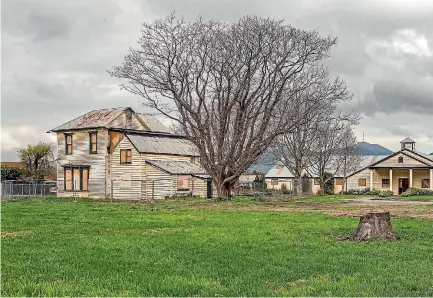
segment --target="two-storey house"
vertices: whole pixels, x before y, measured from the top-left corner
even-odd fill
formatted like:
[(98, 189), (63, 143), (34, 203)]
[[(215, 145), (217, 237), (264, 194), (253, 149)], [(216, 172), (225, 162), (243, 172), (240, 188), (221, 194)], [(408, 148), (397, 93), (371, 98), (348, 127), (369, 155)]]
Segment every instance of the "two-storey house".
[(49, 131), (57, 134), (57, 162), (58, 196), (76, 196), (101, 197), (119, 199), (157, 199), (169, 196), (190, 194), (200, 196), (210, 196), (212, 192), (210, 178), (199, 164), (199, 156), (195, 147), (188, 141), (181, 136), (172, 133), (152, 115), (136, 113), (132, 108), (115, 108), (91, 111)]

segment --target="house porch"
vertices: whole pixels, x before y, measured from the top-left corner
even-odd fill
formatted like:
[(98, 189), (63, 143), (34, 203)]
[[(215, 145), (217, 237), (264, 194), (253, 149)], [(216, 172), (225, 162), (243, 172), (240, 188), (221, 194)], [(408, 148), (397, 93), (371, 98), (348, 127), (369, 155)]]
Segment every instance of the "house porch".
[(407, 189), (408, 188), (423, 188), (433, 190), (433, 169), (431, 168), (370, 168), (370, 190), (376, 189), (379, 190), (391, 190), (395, 196)]

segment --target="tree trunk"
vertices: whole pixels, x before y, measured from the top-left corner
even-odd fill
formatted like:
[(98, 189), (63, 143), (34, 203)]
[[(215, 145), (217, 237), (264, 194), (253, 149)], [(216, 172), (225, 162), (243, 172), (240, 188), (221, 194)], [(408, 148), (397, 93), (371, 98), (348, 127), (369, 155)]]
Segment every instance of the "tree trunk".
[(397, 239), (401, 238), (393, 231), (389, 212), (383, 212), (381, 213), (369, 213), (365, 215), (360, 217), (360, 221), (357, 230), (347, 239), (354, 241), (364, 241), (372, 239), (390, 240)]
[(229, 199), (230, 195), (231, 185), (229, 182), (224, 183), (221, 181), (215, 181), (217, 193), (219, 199), (225, 200)]

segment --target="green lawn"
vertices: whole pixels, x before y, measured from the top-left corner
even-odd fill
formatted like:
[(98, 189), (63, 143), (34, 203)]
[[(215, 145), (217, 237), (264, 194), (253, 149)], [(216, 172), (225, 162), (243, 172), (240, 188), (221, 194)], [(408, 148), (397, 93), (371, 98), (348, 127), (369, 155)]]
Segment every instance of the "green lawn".
[(336, 237), (350, 234), (357, 228), (358, 218), (332, 216), (315, 213), (199, 209), (185, 203), (163, 202), (154, 204), (106, 203), (91, 200), (53, 199), (27, 199), (2, 204), (1, 296), (235, 296), (433, 296), (433, 220), (393, 219), (393, 226), (403, 240), (392, 242), (351, 243), (335, 241)]
[(391, 199), (401, 200), (416, 201), (433, 201), (433, 196), (416, 196), (404, 197), (398, 196), (400, 197), (391, 197)]
[(333, 194), (331, 195), (322, 195), (300, 196), (283, 195), (267, 196), (256, 196), (258, 197), (250, 196), (232, 196), (232, 202), (250, 202), (271, 201), (275, 200), (280, 201), (296, 202), (309, 203), (333, 203), (337, 202), (342, 203), (346, 203), (348, 199), (354, 199), (361, 196), (357, 195), (351, 195)]

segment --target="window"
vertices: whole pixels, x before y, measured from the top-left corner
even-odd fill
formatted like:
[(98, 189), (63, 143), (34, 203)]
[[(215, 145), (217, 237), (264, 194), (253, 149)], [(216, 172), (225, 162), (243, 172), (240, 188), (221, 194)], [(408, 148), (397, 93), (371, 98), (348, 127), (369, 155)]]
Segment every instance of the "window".
[(92, 154), (96, 154), (97, 152), (97, 132), (89, 132), (89, 153)]
[(366, 186), (366, 179), (359, 179), (358, 182), (358, 186)]
[(127, 163), (131, 163), (131, 158), (132, 150), (130, 149), (121, 149), (120, 152), (120, 163), (123, 164)]
[(421, 184), (422, 184), (422, 188), (430, 188), (430, 180), (428, 179), (422, 179)]
[(390, 181), (390, 179), (382, 179), (382, 187), (389, 187)]
[(271, 185), (278, 185), (278, 179), (271, 179)]
[(336, 179), (335, 180), (335, 184), (338, 185), (343, 185), (343, 179), (342, 178), (338, 178)]
[(398, 163), (403, 163), (403, 156), (399, 156), (398, 159)]
[(190, 176), (188, 175), (181, 175), (183, 176), (178, 176), (178, 190), (189, 190), (189, 186)]
[(65, 134), (65, 154), (70, 155), (68, 154), (72, 154), (72, 134)]
[(64, 182), (64, 187), (65, 191), (88, 191), (89, 169), (89, 167), (71, 166), (73, 167), (65, 167), (64, 170), (65, 179)]
[(319, 180), (320, 179), (314, 179), (314, 185), (320, 185)]

